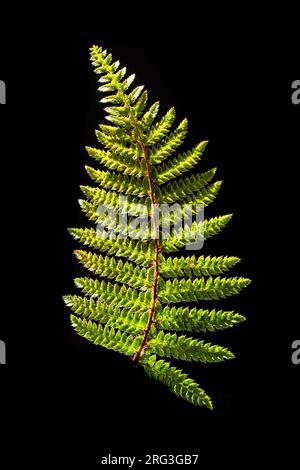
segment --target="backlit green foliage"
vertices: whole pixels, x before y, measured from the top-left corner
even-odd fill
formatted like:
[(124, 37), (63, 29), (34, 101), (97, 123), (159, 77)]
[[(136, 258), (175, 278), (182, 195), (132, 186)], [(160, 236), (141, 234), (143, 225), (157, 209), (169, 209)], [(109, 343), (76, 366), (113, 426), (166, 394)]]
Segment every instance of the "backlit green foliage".
[[(99, 205), (105, 205), (120, 211), (132, 213), (137, 204), (142, 203), (141, 213), (154, 222), (153, 204), (197, 204), (207, 206), (213, 202), (222, 186), (220, 181), (213, 181), (217, 168), (197, 173), (197, 166), (205, 152), (207, 141), (202, 141), (190, 150), (184, 152), (179, 149), (187, 134), (189, 122), (185, 119), (175, 125), (176, 113), (173, 107), (159, 117), (159, 102), (147, 106), (148, 95), (143, 86), (134, 86), (135, 76), (127, 74), (126, 68), (100, 47), (92, 46), (91, 60), (99, 79), (99, 91), (105, 94), (101, 101), (104, 105), (108, 124), (101, 124), (96, 132), (99, 148), (86, 147), (96, 166), (86, 166), (86, 170), (94, 185), (80, 186), (85, 199), (79, 201), (82, 210), (90, 221), (99, 224), (98, 228), (110, 229), (110, 236), (104, 236), (94, 227), (69, 229), (70, 234), (87, 249), (75, 249), (76, 258), (94, 276), (76, 278), (75, 283), (83, 295), (67, 295), (63, 299), (72, 312), (71, 321), (77, 333), (93, 343), (129, 356), (143, 367), (148, 375), (166, 385), (173, 393), (196, 405), (212, 408), (212, 401), (196, 382), (163, 358), (173, 358), (178, 360), (217, 363), (235, 357), (227, 348), (197, 339), (179, 332), (202, 333), (224, 330), (246, 319), (237, 312), (204, 307), (204, 302), (226, 298), (237, 294), (250, 283), (249, 279), (226, 275), (240, 260), (233, 256), (187, 256), (177, 252), (187, 244), (217, 235), (230, 221), (231, 214), (209, 218), (201, 222), (194, 221), (189, 229), (175, 229), (175, 218), (170, 219), (172, 227), (169, 238), (162, 238), (160, 220), (156, 222), (159, 236), (154, 241), (153, 237), (136, 238), (136, 228), (131, 228), (124, 237), (124, 227), (109, 214), (98, 212)], [(119, 195), (126, 196), (126, 206), (120, 204)], [(201, 307), (188, 306), (188, 302), (201, 302)]]

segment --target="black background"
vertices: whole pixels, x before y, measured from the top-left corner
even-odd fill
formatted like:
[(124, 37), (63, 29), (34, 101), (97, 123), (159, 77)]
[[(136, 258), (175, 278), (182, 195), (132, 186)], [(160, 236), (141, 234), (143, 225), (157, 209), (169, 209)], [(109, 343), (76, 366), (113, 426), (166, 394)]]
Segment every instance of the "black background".
[[(131, 22), (124, 17), (123, 26), (103, 26), (101, 18), (96, 18), (96, 26), (57, 19), (45, 30), (38, 24), (33, 35), (27, 30), (23, 37), (2, 40), (1, 77), (7, 84), (7, 106), (0, 108), (5, 167), (2, 186), (4, 206), (3, 225), (4, 243), (13, 242), (12, 251), (3, 250), (12, 271), (4, 297), (9, 299), (1, 317), (1, 338), (7, 342), (7, 366), (1, 368), (1, 385), (6, 421), (5, 434), (20, 450), (22, 460), (32, 459), (41, 451), (44, 458), (59, 462), (85, 462), (84, 468), (93, 468), (103, 454), (141, 456), (145, 453), (196, 453), (212, 462), (221, 457), (222, 462), (268, 461), (281, 456), (293, 461), (299, 423), (299, 367), (291, 363), (292, 341), (299, 339), (297, 291), (299, 277), (292, 267), (297, 266), (298, 244), (298, 209), (299, 107), (291, 103), (291, 83), (299, 77), (299, 62), (291, 52), (292, 43), (283, 48), (277, 40), (265, 35), (254, 40), (252, 30), (244, 31), (242, 27), (231, 37), (222, 32), (201, 32), (200, 23), (190, 28), (184, 18), (179, 29), (170, 22), (167, 28), (153, 22), (148, 36), (139, 28), (129, 33)], [(207, 211), (207, 216), (234, 212), (234, 218), (221, 235), (204, 243), (204, 254), (231, 254), (243, 258), (235, 273), (252, 278), (252, 285), (239, 296), (223, 304), (246, 315), (249, 320), (231, 330), (206, 336), (208, 340), (227, 346), (236, 353), (237, 359), (221, 365), (181, 364), (214, 399), (214, 411), (195, 408), (172, 395), (163, 387), (150, 381), (123, 356), (93, 346), (74, 334), (69, 323), (69, 314), (61, 299), (63, 294), (75, 292), (71, 278), (82, 272), (73, 258), (72, 251), (77, 245), (67, 235), (66, 228), (85, 224), (76, 200), (80, 197), (79, 185), (88, 182), (83, 165), (91, 163), (83, 147), (96, 144), (94, 129), (105, 120), (96, 81), (88, 57), (88, 49), (93, 43), (103, 45), (149, 90), (151, 103), (160, 99), (162, 112), (175, 105), (178, 119), (188, 116), (190, 127), (189, 146), (206, 139), (210, 141), (199, 171), (218, 166), (217, 177), (225, 182), (218, 199)], [(19, 453), (11, 452), (9, 458), (12, 463)], [(16, 261), (11, 262), (11, 252), (16, 253)]]

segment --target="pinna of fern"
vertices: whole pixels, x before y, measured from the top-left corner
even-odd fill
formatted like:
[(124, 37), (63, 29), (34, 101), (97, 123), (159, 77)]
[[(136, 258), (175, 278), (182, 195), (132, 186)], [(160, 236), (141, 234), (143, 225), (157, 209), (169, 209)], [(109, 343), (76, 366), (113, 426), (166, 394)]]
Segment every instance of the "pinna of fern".
[[(81, 209), (91, 221), (111, 229), (110, 236), (102, 237), (95, 228), (71, 228), (69, 233), (86, 249), (76, 249), (75, 254), (79, 262), (95, 276), (76, 278), (75, 283), (82, 295), (68, 295), (63, 298), (72, 311), (71, 322), (77, 333), (93, 343), (129, 356), (133, 362), (142, 366), (148, 375), (166, 385), (172, 392), (193, 404), (212, 408), (212, 400), (196, 382), (170, 363), (169, 359), (215, 363), (234, 358), (233, 353), (226, 348), (194, 338), (189, 333), (202, 333), (225, 329), (243, 321), (245, 317), (234, 311), (219, 310), (204, 306), (205, 302), (229, 297), (237, 294), (251, 282), (248, 278), (225, 276), (240, 260), (233, 256), (182, 256), (178, 253), (183, 246), (201, 237), (207, 239), (218, 234), (230, 222), (231, 214), (216, 217), (193, 223), (186, 232), (179, 233), (173, 228), (169, 238), (162, 239), (159, 221), (154, 222), (159, 235), (154, 239), (137, 239), (123, 236), (122, 229), (108, 217), (99, 216), (98, 209), (100, 203), (119, 209), (119, 195), (126, 196), (127, 209), (140, 202), (151, 219), (153, 205), (177, 203), (208, 206), (215, 200), (222, 182), (213, 182), (216, 168), (190, 176), (185, 174), (197, 166), (203, 156), (207, 142), (201, 142), (189, 151), (180, 152), (179, 148), (187, 135), (188, 123), (185, 119), (175, 126), (176, 114), (173, 107), (159, 118), (159, 101), (148, 107), (148, 94), (143, 86), (134, 86), (135, 75), (131, 74), (100, 47), (94, 46), (90, 49), (91, 60), (99, 79), (99, 91), (104, 94), (100, 102), (104, 104), (108, 124), (102, 124), (96, 132), (99, 148), (87, 147), (87, 153), (96, 161), (96, 166), (86, 166), (86, 170), (95, 186), (81, 186), (85, 199), (80, 200)], [(201, 307), (190, 307), (187, 303), (201, 301)]]

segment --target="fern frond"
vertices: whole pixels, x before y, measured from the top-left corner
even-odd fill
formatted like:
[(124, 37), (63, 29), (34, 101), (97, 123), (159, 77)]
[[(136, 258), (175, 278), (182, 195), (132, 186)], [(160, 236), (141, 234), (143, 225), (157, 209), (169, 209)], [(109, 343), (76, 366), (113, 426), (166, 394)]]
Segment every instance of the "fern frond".
[(139, 149), (130, 147), (129, 146), (125, 146), (123, 142), (117, 140), (113, 137), (109, 137), (103, 132), (96, 130), (96, 134), (98, 141), (102, 144), (109, 150), (115, 154), (129, 160), (130, 162), (130, 159), (138, 159), (139, 155)]
[(154, 177), (155, 182), (159, 185), (169, 181), (175, 178), (192, 169), (196, 165), (198, 164), (201, 158), (208, 143), (208, 141), (204, 141), (199, 144), (193, 149), (189, 151), (179, 155), (178, 157), (175, 157), (166, 163), (164, 163), (156, 167), (156, 174)]
[(211, 181), (215, 174), (216, 168), (209, 170), (209, 171), (181, 179), (177, 181), (169, 183), (157, 188), (158, 199), (166, 203), (171, 203), (187, 196), (195, 192), (200, 190), (204, 187)]
[[(156, 326), (158, 329), (197, 332), (213, 332), (219, 330), (223, 330), (232, 327), (236, 324), (245, 321), (245, 317), (232, 311), (212, 310), (208, 310), (185, 307), (178, 307), (180, 308), (166, 306), (157, 312)], [(143, 331), (147, 323), (148, 315), (147, 311), (141, 312), (139, 305), (129, 309), (106, 305), (103, 301), (100, 301), (91, 297), (85, 297), (74, 295), (63, 296), (65, 304), (77, 315), (102, 323), (108, 323), (109, 325), (127, 332), (136, 333)]]
[(92, 204), (97, 205), (101, 204), (104, 205), (109, 205), (113, 206), (117, 208), (119, 207), (119, 195), (117, 192), (113, 191), (107, 191), (103, 189), (95, 187), (87, 186), (83, 186), (83, 185), (79, 187), (81, 191)]
[(168, 133), (175, 119), (176, 113), (175, 114), (175, 109), (176, 108), (172, 107), (161, 120), (152, 127), (150, 129), (147, 137), (147, 141), (146, 142), (147, 146), (151, 146), (157, 143), (163, 139)]
[[(214, 201), (218, 194), (221, 187), (222, 183), (221, 181), (216, 181), (210, 185), (205, 187), (200, 191), (198, 193), (189, 195), (181, 199), (182, 204), (188, 204), (193, 205), (197, 204), (202, 205), (205, 207), (209, 205)], [(178, 199), (176, 196), (172, 202), (174, 202)]]
[[(196, 214), (198, 209), (197, 210), (197, 205), (201, 205), (204, 207), (206, 207), (212, 203), (213, 203), (219, 192), (222, 184), (222, 182), (218, 181), (206, 187), (197, 193), (187, 196), (181, 199), (182, 212), (176, 216), (181, 218), (177, 219), (180, 221), (184, 220), (184, 217), (187, 217), (187, 214)], [(173, 224), (176, 219), (175, 215), (170, 212), (170, 214), (165, 215), (165, 220), (170, 220)], [(158, 202), (162, 203), (163, 199), (158, 196)], [(172, 202), (176, 203), (177, 198), (175, 195)], [(169, 200), (170, 203), (171, 196)]]
[(88, 154), (93, 158), (98, 161), (105, 166), (112, 170), (115, 170), (131, 176), (144, 177), (145, 175), (145, 166), (143, 162), (136, 163), (134, 160), (112, 153), (108, 151), (99, 150), (95, 148), (90, 147), (86, 147)]
[(240, 261), (240, 259), (236, 257), (221, 256), (219, 257), (201, 256), (197, 258), (194, 255), (189, 257), (167, 257), (169, 258), (162, 257), (161, 262), (161, 267), (160, 272), (164, 277), (173, 278), (188, 276), (188, 277), (199, 276), (209, 276), (222, 274), (227, 271)]
[(173, 334), (160, 331), (156, 337), (148, 341), (148, 349), (151, 353), (155, 353), (163, 357), (169, 357), (189, 361), (214, 362), (221, 362), (226, 359), (230, 359), (234, 358), (234, 354), (227, 349), (217, 345), (212, 345), (203, 341), (199, 341), (193, 338), (189, 338), (184, 335), (179, 336), (175, 333)]
[[(123, 223), (117, 223), (118, 213), (126, 214), (126, 208), (129, 210), (136, 209), (135, 205), (128, 206), (120, 208), (117, 204), (114, 208), (111, 204), (101, 214), (98, 208), (102, 206), (95, 203), (91, 203), (85, 200), (80, 199), (78, 201), (81, 208), (88, 218), (90, 220), (95, 222), (100, 232), (102, 231), (110, 236), (110, 234), (118, 238), (126, 238), (141, 239), (149, 242), (150, 233), (143, 233), (143, 226), (139, 231), (135, 226), (131, 227), (130, 224), (127, 228)], [(147, 214), (147, 208), (143, 207), (141, 213)], [(129, 223), (133, 217), (128, 217), (128, 221)]]
[(140, 306), (122, 307), (105, 303), (103, 300), (91, 297), (82, 296), (74, 295), (67, 295), (63, 297), (64, 302), (76, 315), (93, 320), (94, 321), (102, 323), (106, 323), (110, 318), (129, 315), (139, 315), (140, 320), (144, 315), (147, 315), (147, 310), (141, 310)]
[(186, 227), (178, 232), (173, 230), (170, 237), (165, 239), (162, 243), (163, 251), (168, 253), (176, 251), (185, 246), (186, 244), (195, 242), (198, 239), (207, 239), (217, 234), (228, 224), (232, 217), (232, 214), (222, 216), (214, 217), (210, 219), (204, 220), (204, 222), (196, 223), (194, 222), (191, 227)]
[(141, 311), (147, 311), (149, 308), (149, 301), (151, 300), (151, 296), (149, 292), (141, 292), (137, 290), (116, 284), (85, 277), (86, 278), (74, 278), (75, 285), (79, 288), (86, 294), (93, 297), (97, 297), (99, 301), (102, 301), (108, 303), (112, 306), (132, 308), (138, 306)]
[(157, 313), (156, 326), (157, 328), (167, 330), (174, 330), (196, 332), (213, 332), (217, 330), (223, 330), (231, 327), (247, 319), (245, 317), (232, 311), (215, 310), (201, 309), (185, 307), (186, 308), (180, 307), (179, 308), (167, 306)]
[(145, 290), (151, 286), (153, 275), (153, 268), (140, 268), (129, 262), (123, 263), (121, 260), (117, 261), (112, 257), (99, 255), (81, 250), (75, 250), (75, 254), (77, 258), (86, 268), (102, 277), (106, 277), (109, 279), (113, 279), (118, 282), (140, 289)]
[(158, 113), (160, 105), (159, 102), (155, 102), (143, 116), (140, 121), (140, 124), (143, 130), (148, 130), (151, 125), (155, 119)]
[(121, 239), (120, 237), (112, 238), (101, 238), (100, 234), (93, 228), (70, 228), (69, 233), (78, 241), (92, 248), (120, 257), (126, 258), (138, 264), (141, 264), (147, 266), (153, 260), (154, 252), (154, 245), (152, 241), (147, 244), (131, 239)]
[(147, 374), (152, 378), (159, 381), (169, 388), (172, 393), (197, 406), (205, 406), (211, 410), (213, 407), (212, 402), (209, 396), (201, 389), (197, 383), (188, 377), (189, 376), (175, 367), (171, 367), (170, 363), (161, 359), (157, 361), (155, 353), (151, 355), (143, 356), (140, 362)]
[[(105, 118), (110, 122), (111, 122), (114, 124), (129, 130), (131, 127), (131, 123), (129, 118), (119, 116), (115, 115), (107, 115)], [(109, 108), (105, 108), (106, 110)]]
[[(109, 121), (109, 117), (124, 117), (125, 120), (127, 115), (128, 115), (129, 107), (125, 105), (120, 105), (122, 106), (113, 106), (105, 107), (104, 109), (107, 114), (111, 116), (106, 116), (106, 120), (107, 118)], [(125, 130), (122, 126), (118, 128), (122, 130), (121, 131), (125, 133), (126, 132), (126, 128)]]
[(202, 300), (215, 300), (224, 298), (238, 294), (241, 290), (249, 285), (251, 281), (249, 279), (241, 277), (226, 278), (216, 277), (217, 278), (210, 277), (208, 278), (197, 278), (193, 280), (189, 279), (183, 279), (179, 280), (177, 279), (170, 281), (171, 280), (166, 281), (164, 290), (160, 292), (160, 300), (165, 303), (176, 302), (188, 302)]
[[(192, 215), (199, 214), (199, 206), (203, 211), (203, 208), (208, 206), (213, 203), (217, 196), (221, 187), (221, 182), (216, 182), (211, 185), (205, 188), (197, 194), (192, 195), (182, 199), (180, 206), (175, 210), (171, 210), (172, 206), (170, 208), (167, 212), (163, 211), (161, 215), (161, 220), (165, 226), (171, 226), (175, 224), (179, 225), (184, 237), (186, 234), (181, 226), (183, 221), (188, 221)], [(192, 232), (194, 227), (186, 227), (189, 239), (193, 238)], [(205, 220), (203, 225), (201, 224), (202, 231), (201, 238), (204, 236)], [(176, 238), (181, 238), (181, 235), (175, 234)], [(187, 240), (188, 239), (184, 238), (185, 242), (184, 244), (187, 244)]]
[(132, 108), (133, 113), (137, 119), (138, 118), (139, 118), (143, 112), (146, 106), (148, 99), (148, 94), (146, 89), (139, 98), (138, 100)]
[(123, 194), (129, 194), (140, 197), (145, 197), (147, 194), (147, 187), (144, 180), (139, 179), (135, 177), (131, 177), (126, 175), (120, 175), (113, 172), (97, 170), (89, 166), (85, 166), (86, 170), (89, 175), (93, 181), (100, 184), (103, 188), (108, 189), (112, 189), (113, 191), (117, 191)]
[(131, 105), (133, 105), (139, 97), (144, 89), (144, 86), (142, 85), (137, 87), (128, 95), (128, 99)]
[(130, 144), (131, 139), (127, 132), (123, 129), (122, 129), (117, 126), (107, 125), (102, 124), (99, 126), (102, 132), (103, 133), (108, 137), (114, 140), (114, 141), (122, 143), (123, 145)]
[(93, 213), (93, 207), (97, 209), (99, 205), (112, 207), (122, 213), (130, 213), (130, 211), (134, 212), (135, 208), (140, 207), (141, 211), (141, 215), (147, 215), (148, 211), (147, 207), (143, 206), (137, 206), (140, 202), (140, 200), (134, 197), (129, 196), (124, 200), (120, 201), (120, 196), (117, 192), (113, 191), (109, 191), (102, 189), (94, 187), (86, 186), (80, 186), (81, 191), (85, 195), (92, 205), (92, 207), (86, 205), (87, 208), (90, 207), (90, 209)]
[(155, 149), (150, 152), (150, 161), (154, 164), (160, 163), (164, 160), (170, 155), (182, 144), (187, 133), (188, 122), (185, 118), (180, 124), (177, 129), (161, 142)]
[(147, 323), (148, 317), (147, 312), (141, 313), (139, 309), (124, 309), (108, 306), (102, 302), (94, 300), (96, 299), (77, 296), (65, 296), (64, 299), (65, 304), (78, 316), (104, 324), (108, 326), (128, 333), (139, 334), (143, 333)]
[[(73, 228), (68, 230), (75, 240), (95, 251), (76, 249), (74, 253), (81, 264), (97, 277), (78, 277), (73, 280), (83, 295), (68, 295), (64, 297), (65, 304), (72, 310), (71, 321), (77, 333), (93, 343), (129, 356), (133, 362), (142, 366), (148, 375), (166, 385), (173, 393), (193, 404), (212, 408), (212, 401), (203, 389), (183, 372), (157, 356), (193, 361), (217, 363), (235, 357), (227, 348), (185, 336), (178, 332), (212, 332), (229, 328), (245, 320), (244, 316), (232, 311), (174, 306), (167, 304), (221, 299), (237, 294), (251, 282), (245, 277), (221, 277), (240, 260), (233, 256), (168, 256), (184, 247), (197, 250), (202, 242), (219, 233), (229, 222), (231, 215), (220, 216), (178, 227), (192, 215), (198, 214), (199, 205), (206, 206), (214, 201), (221, 186), (221, 181), (212, 182), (217, 168), (201, 173), (183, 175), (199, 164), (208, 142), (204, 140), (190, 150), (173, 155), (185, 139), (187, 132), (187, 118), (172, 130), (175, 119), (175, 111), (173, 107), (158, 119), (159, 101), (147, 107), (148, 94), (143, 85), (136, 83), (135, 74), (129, 72), (102, 47), (94, 46), (90, 49), (91, 60), (99, 79), (99, 91), (105, 95), (101, 97), (108, 123), (100, 125), (96, 132), (100, 148), (86, 147), (89, 156), (100, 164), (100, 168), (86, 167), (86, 171), (96, 186), (80, 186), (85, 198), (79, 200), (80, 207), (90, 220), (98, 224), (96, 228)], [(165, 239), (165, 222), (170, 223), (171, 235)], [(157, 216), (156, 207), (163, 210)], [(163, 211), (169, 205), (169, 213)]]
[[(116, 221), (116, 213), (119, 214), (134, 213), (140, 208), (139, 215), (144, 217), (148, 215), (149, 211), (147, 206), (140, 207), (136, 201), (131, 203), (127, 200), (121, 204), (117, 195), (104, 193), (94, 188), (81, 187), (81, 190), (85, 192), (92, 200), (91, 202), (86, 200), (80, 199), (78, 201), (82, 210), (90, 220), (95, 222), (100, 225), (102, 223), (104, 227), (113, 228), (117, 228), (115, 223)], [(99, 207), (107, 209), (99, 212)], [(120, 230), (123, 228), (120, 225)]]
[(107, 325), (103, 328), (101, 324), (94, 323), (85, 319), (81, 319), (74, 315), (71, 315), (71, 323), (78, 334), (93, 343), (129, 356), (133, 355), (138, 349), (142, 341), (142, 335), (138, 336), (129, 335), (124, 332), (117, 331), (113, 328), (108, 327)]
[(113, 104), (119, 104), (123, 103), (122, 94), (118, 92), (115, 94), (106, 96), (99, 101), (104, 104), (108, 103)]

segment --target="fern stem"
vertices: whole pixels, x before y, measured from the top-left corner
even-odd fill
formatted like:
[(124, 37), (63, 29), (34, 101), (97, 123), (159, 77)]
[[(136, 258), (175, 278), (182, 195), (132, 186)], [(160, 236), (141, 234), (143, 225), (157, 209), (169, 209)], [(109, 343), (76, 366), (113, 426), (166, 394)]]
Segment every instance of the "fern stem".
[[(155, 251), (153, 263), (154, 268), (153, 281), (151, 288), (152, 295), (149, 310), (149, 315), (146, 327), (145, 326), (142, 342), (137, 352), (133, 355), (132, 359), (134, 363), (137, 363), (147, 347), (148, 336), (152, 327), (155, 323), (156, 305), (158, 298), (158, 291), (159, 269), (161, 247), (159, 237), (157, 239), (158, 229), (156, 225), (157, 221), (156, 222), (154, 211), (152, 210), (150, 215), (152, 222), (152, 228), (154, 228), (155, 242)], [(132, 123), (138, 137), (137, 142), (140, 146), (142, 153), (142, 157), (145, 161), (146, 165), (146, 176), (149, 190), (148, 193), (153, 209), (157, 203), (151, 172), (151, 165), (147, 154), (147, 150), (142, 138), (138, 123), (134, 115), (131, 114)]]

